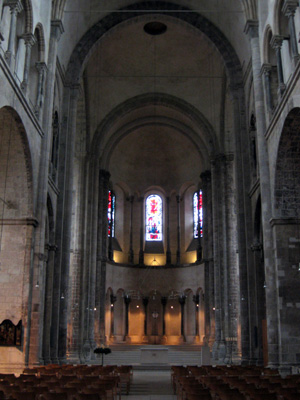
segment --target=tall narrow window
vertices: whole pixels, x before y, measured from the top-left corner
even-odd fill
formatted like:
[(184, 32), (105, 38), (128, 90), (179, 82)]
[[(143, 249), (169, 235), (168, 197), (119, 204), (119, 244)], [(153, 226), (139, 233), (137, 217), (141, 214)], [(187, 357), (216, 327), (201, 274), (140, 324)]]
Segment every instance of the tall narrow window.
[(115, 196), (113, 192), (109, 190), (108, 195), (108, 213), (107, 211), (108, 219), (108, 237), (115, 237)]
[(162, 241), (162, 200), (160, 196), (156, 195), (149, 195), (146, 200), (146, 241)]
[(200, 237), (204, 236), (203, 235), (203, 217), (202, 196), (202, 191), (200, 190), (199, 192), (195, 192), (193, 198), (193, 216), (194, 224), (193, 228), (194, 234), (194, 238), (198, 238), (199, 232), (200, 229)]

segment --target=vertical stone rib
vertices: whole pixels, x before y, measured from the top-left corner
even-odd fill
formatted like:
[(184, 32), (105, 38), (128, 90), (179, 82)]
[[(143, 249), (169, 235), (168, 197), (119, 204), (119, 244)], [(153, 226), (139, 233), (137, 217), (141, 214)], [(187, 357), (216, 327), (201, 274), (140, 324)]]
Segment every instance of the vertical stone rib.
[(277, 273), (273, 253), (273, 240), (270, 222), (272, 216), (270, 180), (269, 162), (267, 145), (265, 137), (266, 127), (263, 90), (260, 72), (261, 66), (258, 28), (258, 24), (254, 21), (248, 21), (246, 25), (245, 31), (249, 36), (251, 46), (255, 107), (256, 112), (258, 152), (260, 179), (263, 237), (264, 253), (265, 273), (267, 286), (266, 291), (267, 324), (268, 332), (268, 347), (269, 367), (277, 368), (279, 366), (281, 349), (279, 330), (280, 329), (279, 308), (278, 304)]

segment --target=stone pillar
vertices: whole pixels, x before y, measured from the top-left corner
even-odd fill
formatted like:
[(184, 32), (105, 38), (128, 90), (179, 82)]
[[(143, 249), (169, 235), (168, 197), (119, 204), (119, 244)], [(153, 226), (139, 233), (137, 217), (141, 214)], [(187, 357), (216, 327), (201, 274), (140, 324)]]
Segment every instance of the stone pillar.
[(226, 245), (227, 260), (226, 267), (224, 274), (227, 278), (227, 285), (226, 292), (224, 297), (225, 301), (228, 305), (226, 308), (225, 319), (228, 322), (225, 326), (226, 342), (227, 340), (226, 351), (227, 351), (225, 361), (230, 363), (239, 364), (241, 361), (240, 347), (238, 342), (239, 326), (239, 316), (240, 312), (239, 301), (240, 296), (239, 283), (239, 266), (237, 260), (237, 251), (238, 247), (236, 227), (238, 225), (236, 217), (236, 196), (234, 162), (234, 158), (231, 154), (226, 156), (225, 165), (225, 175), (224, 179), (225, 185), (225, 196), (224, 200), (226, 205), (226, 224), (225, 224), (227, 244)]
[(271, 47), (275, 50), (277, 62), (278, 83), (279, 85), (278, 90), (278, 94), (280, 98), (283, 94), (285, 90), (286, 86), (284, 82), (283, 67), (282, 62), (281, 49), (284, 37), (279, 35), (273, 35), (271, 41)]
[(199, 302), (200, 298), (199, 294), (193, 296), (193, 301), (195, 304), (195, 337), (198, 337), (199, 335)]
[(225, 332), (225, 317), (228, 305), (225, 302), (225, 298), (227, 287), (227, 283), (226, 266), (227, 260), (226, 247), (227, 245), (226, 234), (224, 238), (224, 232), (226, 228), (224, 185), (224, 172), (225, 154), (219, 154), (212, 162), (212, 196), (213, 226), (214, 276), (214, 283), (215, 305), (214, 309), (215, 315), (215, 340), (213, 346), (213, 358), (223, 362), (226, 353)]
[(46, 64), (43, 62), (39, 62), (35, 64), (38, 71), (38, 81), (37, 94), (35, 108), (35, 114), (38, 119), (40, 119), (44, 101), (44, 88), (45, 76), (47, 68)]
[(203, 256), (205, 267), (205, 341), (211, 348), (215, 337), (215, 314), (214, 307), (215, 309), (214, 292), (214, 273), (213, 250), (213, 232), (212, 209), (212, 186), (211, 171), (207, 170), (200, 175), (202, 181), (203, 203)]
[(52, 312), (53, 290), (54, 265), (55, 253), (57, 250), (57, 246), (49, 244), (45, 246), (48, 252), (47, 259), (46, 271), (45, 294), (45, 301), (44, 306), (45, 310), (44, 317), (44, 324), (43, 351), (42, 355), (43, 363), (47, 364), (51, 363), (51, 358), (50, 349), (51, 345), (50, 338), (50, 333), (52, 318)]
[(98, 207), (98, 218), (97, 241), (96, 277), (95, 306), (96, 310), (95, 317), (95, 342), (99, 345), (105, 342), (105, 311), (106, 289), (106, 273), (107, 251), (108, 223), (107, 215), (109, 183), (110, 173), (107, 171), (101, 169), (99, 172), (99, 184)]
[(163, 296), (162, 298), (161, 296), (162, 309), (163, 313), (162, 311), (162, 321), (163, 325), (162, 334), (164, 337), (166, 333), (165, 332), (165, 314), (167, 302), (168, 298)]
[[(4, 38), (1, 25), (1, 17), (0, 19), (0, 44), (4, 39)], [(1, 16), (3, 11), (3, 9), (2, 11), (3, 5), (3, 0), (0, 0), (0, 10)]]
[(176, 265), (180, 265), (181, 259), (181, 244), (180, 225), (180, 203), (181, 199), (179, 195), (176, 196), (177, 206), (177, 244), (176, 261)]
[(186, 296), (184, 295), (180, 295), (178, 299), (179, 303), (181, 307), (181, 337), (184, 342), (185, 342), (185, 338), (184, 321), (184, 307), (186, 299)]
[(296, 10), (299, 5), (299, 1), (297, 0), (285, 0), (282, 10), (283, 14), (288, 18), (288, 22), (290, 38), (291, 49), (293, 62), (295, 67), (299, 59), (298, 47), (297, 43), (297, 39), (295, 27), (295, 21), (294, 19)]
[(255, 279), (254, 283), (255, 285), (252, 289), (255, 294), (254, 303), (255, 309), (255, 313), (254, 330), (255, 332), (252, 349), (252, 364), (263, 365), (264, 362), (263, 357), (263, 345), (262, 341), (263, 337), (262, 326), (262, 321), (265, 320), (265, 312), (264, 307), (265, 297), (264, 293), (265, 287), (264, 273), (260, 270), (263, 269), (263, 249), (262, 244), (257, 241), (251, 245), (251, 249), (253, 253), (254, 262), (253, 263), (255, 267)]
[(263, 64), (261, 70), (261, 72), (264, 78), (265, 91), (266, 95), (266, 101), (267, 109), (270, 113), (273, 109), (273, 102), (271, 88), (271, 83), (270, 79), (272, 67), (270, 64)]
[[(67, 338), (67, 334), (70, 296), (69, 289), (70, 251), (72, 232), (71, 233), (72, 225), (73, 179), (75, 145), (74, 134), (76, 132), (77, 112), (77, 105), (79, 93), (79, 86), (75, 86), (70, 88), (68, 92), (69, 98), (67, 116), (67, 130), (65, 133), (67, 137), (68, 148), (66, 152), (66, 156), (64, 168), (64, 174), (60, 177), (59, 188), (62, 194), (58, 202), (58, 206), (57, 221), (62, 221), (61, 230), (57, 235), (57, 246), (61, 252), (57, 252), (60, 257), (59, 264), (60, 268), (60, 285), (59, 324), (58, 347), (58, 359), (62, 362), (66, 362)], [(46, 172), (48, 175), (49, 158), (47, 158), (47, 162), (45, 166)], [(63, 187), (61, 186), (63, 182)]]
[(140, 205), (140, 242), (139, 261), (139, 265), (144, 265), (144, 253), (143, 249), (144, 239), (144, 231), (145, 233), (144, 226), (144, 197), (140, 197), (139, 199)]
[(130, 264), (132, 264), (134, 263), (134, 259), (133, 242), (133, 210), (134, 196), (130, 196), (129, 200), (130, 202), (130, 238), (129, 251), (129, 255), (128, 260)]
[(131, 302), (131, 299), (129, 295), (125, 295), (124, 297), (125, 309), (125, 332), (124, 341), (125, 341), (129, 342), (130, 340), (128, 335), (129, 333), (129, 306)]
[[(278, 283), (273, 253), (273, 239), (270, 221), (272, 217), (271, 202), (271, 197), (269, 159), (266, 138), (265, 139), (266, 126), (264, 104), (263, 90), (260, 72), (261, 67), (260, 52), (258, 25), (257, 21), (248, 21), (246, 25), (245, 31), (249, 36), (251, 46), (254, 93), (256, 116), (258, 154), (260, 178), (261, 203), (262, 209), (262, 222), (263, 234), (264, 256), (265, 273), (267, 286), (266, 291), (267, 327), (268, 331), (268, 348), (269, 366), (275, 368), (279, 367), (279, 359), (281, 352), (281, 346), (279, 334), (279, 311), (277, 281)], [(249, 311), (242, 308), (242, 301), (241, 304), (241, 314)]]
[[(60, 20), (55, 27), (52, 26), (50, 38), (48, 60), (49, 72), (47, 75), (46, 89), (47, 107), (44, 114), (43, 129), (45, 134), (42, 143), (39, 169), (38, 194), (35, 213), (38, 217), (39, 223), (35, 236), (35, 246), (34, 251), (35, 255), (32, 268), (40, 271), (41, 255), (44, 251), (44, 236), (46, 224), (48, 184), (48, 173), (49, 157), (52, 133), (52, 111), (54, 92), (57, 49), (57, 44), (63, 30)], [(54, 278), (52, 309), (51, 339), (50, 350), (52, 362), (57, 362), (58, 349), (59, 311), (60, 299), (61, 295), (60, 290), (60, 261), (58, 260), (60, 252), (57, 250), (54, 271)], [(36, 346), (32, 344), (26, 347), (26, 352), (25, 356), (26, 360), (29, 364), (34, 363), (37, 358)], [(40, 312), (41, 320), (33, 322), (38, 326), (40, 342), (42, 342), (43, 334), (43, 311)], [(42, 349), (42, 343), (38, 346)], [(29, 331), (29, 341), (31, 340)], [(39, 350), (41, 359), (41, 350)], [(61, 218), (57, 215), (58, 220)]]
[(117, 300), (117, 297), (112, 294), (110, 296), (110, 302), (111, 318), (111, 327), (110, 338), (113, 339), (114, 339), (114, 305)]
[(21, 0), (6, 0), (4, 4), (10, 7), (11, 17), (10, 28), (8, 42), (8, 48), (6, 52), (5, 51), (5, 56), (7, 63), (11, 66), (12, 59), (15, 55), (15, 43), (16, 37), (17, 19), (17, 15), (23, 10), (23, 6), (22, 5)]
[(145, 316), (144, 321), (144, 337), (143, 341), (147, 341), (147, 327), (148, 313), (148, 309), (149, 297), (143, 297), (143, 303)]
[(27, 90), (29, 73), (31, 57), (31, 49), (34, 44), (35, 44), (36, 40), (35, 36), (32, 34), (26, 34), (22, 37), (24, 38), (26, 50), (25, 55), (25, 59), (23, 75), (23, 80), (21, 86), (22, 89), (25, 94)]
[(81, 347), (81, 343), (80, 330), (81, 326), (80, 315), (81, 284), (82, 253), (81, 250), (74, 250), (73, 252), (72, 269), (70, 273), (71, 279), (70, 289), (69, 304), (69, 318), (68, 323), (69, 329), (67, 347), (67, 356), (68, 362), (73, 363), (78, 363), (80, 357)]
[(171, 258), (170, 241), (170, 198), (168, 197), (166, 198), (167, 206), (167, 242), (166, 259), (166, 264), (169, 265), (171, 264)]
[[(83, 311), (82, 314), (82, 330), (83, 342), (82, 351), (83, 363), (95, 357), (93, 351), (97, 346), (95, 339), (95, 331), (100, 331), (95, 329), (96, 306), (96, 279), (97, 253), (98, 212), (99, 184), (99, 178), (98, 174), (99, 168), (99, 161), (95, 155), (87, 160), (86, 175), (88, 178), (86, 184), (86, 191), (89, 190), (86, 202), (86, 207), (88, 211), (87, 216), (87, 223), (90, 228), (86, 247), (90, 249), (90, 257), (85, 257), (83, 260), (83, 291), (81, 307)], [(88, 207), (89, 198), (91, 201), (92, 206)]]

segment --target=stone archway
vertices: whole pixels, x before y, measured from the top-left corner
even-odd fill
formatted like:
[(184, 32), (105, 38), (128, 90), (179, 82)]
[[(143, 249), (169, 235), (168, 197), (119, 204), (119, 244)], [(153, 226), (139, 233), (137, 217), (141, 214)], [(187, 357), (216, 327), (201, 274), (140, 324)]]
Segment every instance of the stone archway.
[(279, 324), (278, 329), (281, 340), (279, 352), (284, 355), (286, 365), (294, 365), (298, 362), (296, 353), (293, 349), (300, 345), (300, 314), (297, 304), (300, 304), (299, 285), (300, 234), (300, 177), (299, 173), (300, 167), (300, 140), (299, 136), (300, 124), (300, 108), (294, 108), (289, 113), (284, 123), (278, 148), (277, 156), (275, 182), (274, 199), (275, 218), (271, 222), (275, 246), (275, 254), (277, 277), (277, 282), (274, 282), (274, 287), (277, 292), (277, 296), (281, 301), (279, 311)]
[[(0, 111), (0, 220), (0, 256), (1, 270), (0, 297), (0, 320), (10, 319), (15, 325), (22, 319), (23, 334), (22, 341), (22, 352), (15, 349), (9, 352), (9, 359), (5, 356), (6, 363), (10, 363), (21, 366), (25, 363), (27, 341), (30, 329), (30, 320), (31, 306), (30, 301), (31, 283), (31, 262), (32, 240), (37, 222), (33, 217), (33, 184), (31, 160), (25, 129), (17, 113), (11, 107), (3, 107)], [(38, 341), (38, 332), (36, 332), (34, 340)], [(0, 361), (1, 359), (2, 351), (0, 347)]]

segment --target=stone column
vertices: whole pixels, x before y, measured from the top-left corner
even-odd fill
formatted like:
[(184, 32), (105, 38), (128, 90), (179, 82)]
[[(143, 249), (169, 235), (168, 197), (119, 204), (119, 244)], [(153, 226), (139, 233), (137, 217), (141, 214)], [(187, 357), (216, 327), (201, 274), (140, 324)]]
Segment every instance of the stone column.
[(125, 332), (124, 341), (130, 341), (128, 334), (129, 334), (129, 306), (131, 302), (131, 299), (129, 295), (125, 295), (124, 297), (125, 309)]
[(35, 108), (35, 114), (38, 119), (40, 119), (43, 106), (44, 98), (44, 88), (45, 76), (47, 68), (46, 64), (43, 62), (39, 62), (35, 64), (38, 71), (38, 81), (37, 94)]
[[(66, 142), (68, 146), (65, 156), (64, 164), (63, 168), (64, 174), (60, 177), (59, 188), (62, 194), (58, 202), (57, 221), (62, 221), (61, 229), (57, 236), (57, 245), (59, 249), (57, 253), (60, 258), (58, 262), (60, 270), (60, 294), (58, 298), (60, 299), (59, 310), (58, 359), (62, 362), (66, 362), (67, 338), (67, 334), (69, 310), (68, 306), (71, 297), (69, 291), (70, 287), (69, 282), (70, 258), (70, 251), (72, 232), (71, 233), (72, 225), (73, 177), (75, 145), (74, 134), (76, 132), (77, 112), (77, 105), (79, 93), (79, 86), (75, 86), (70, 88), (68, 92), (68, 108), (66, 117), (67, 121), (67, 126), (65, 126)], [(48, 157), (45, 167), (48, 175), (49, 158)], [(59, 277), (55, 282), (59, 283)]]
[[(61, 22), (58, 20), (56, 25), (51, 27), (51, 32), (49, 44), (48, 62), (49, 72), (47, 75), (46, 89), (47, 107), (44, 114), (43, 129), (45, 134), (42, 143), (39, 169), (38, 194), (35, 213), (38, 217), (39, 223), (35, 236), (35, 246), (34, 251), (35, 255), (32, 268), (35, 270), (40, 270), (41, 255), (44, 251), (44, 236), (46, 224), (48, 184), (48, 175), (49, 157), (52, 133), (52, 116), (54, 92), (57, 49), (57, 44), (63, 31)], [(60, 252), (58, 247), (54, 269), (54, 279), (52, 309), (51, 339), (50, 350), (52, 362), (57, 362), (58, 350), (59, 311), (60, 297), (60, 261), (58, 260)], [(26, 346), (26, 352), (25, 357), (28, 363), (33, 363), (37, 356), (33, 345)], [(43, 311), (41, 313), (41, 320), (33, 322), (39, 327), (39, 337), (41, 342), (43, 337)], [(57, 218), (62, 220), (58, 213)], [(29, 333), (29, 342), (30, 340), (30, 331)], [(40, 350), (42, 345), (40, 342)]]
[(198, 337), (199, 335), (199, 302), (200, 298), (199, 294), (193, 296), (193, 301), (195, 304), (195, 337)]
[(265, 91), (266, 97), (266, 101), (267, 109), (270, 113), (273, 109), (273, 102), (271, 88), (271, 83), (270, 78), (272, 67), (270, 64), (266, 64), (266, 63), (262, 65), (261, 72), (264, 78)]
[(128, 260), (130, 264), (132, 264), (134, 263), (134, 259), (133, 242), (133, 210), (134, 196), (130, 196), (129, 200), (130, 202), (130, 241), (129, 256)]
[(10, 28), (8, 42), (8, 48), (6, 52), (5, 51), (5, 56), (7, 63), (11, 66), (12, 59), (15, 55), (15, 43), (16, 37), (17, 19), (17, 15), (23, 10), (23, 6), (22, 5), (21, 0), (6, 0), (4, 4), (10, 7), (11, 17)]
[(95, 339), (98, 345), (104, 343), (105, 339), (105, 311), (106, 289), (106, 273), (107, 251), (108, 223), (107, 215), (109, 183), (110, 173), (107, 171), (101, 169), (99, 172), (99, 185), (98, 208), (98, 218), (97, 241), (97, 250), (96, 273), (96, 283), (95, 300), (96, 298), (95, 306), (96, 310), (95, 317)]
[(262, 273), (263, 265), (263, 248), (261, 244), (257, 241), (251, 245), (251, 249), (253, 253), (254, 262), (253, 263), (255, 267), (255, 278), (254, 285), (255, 285), (252, 289), (255, 294), (254, 300), (255, 314), (254, 328), (255, 332), (252, 349), (252, 364), (263, 365), (263, 351), (262, 353), (263, 345), (262, 340), (263, 336), (262, 329), (262, 321), (265, 320), (264, 299), (264, 289), (265, 291), (264, 274)]
[(177, 206), (177, 244), (176, 261), (176, 265), (180, 265), (181, 259), (181, 245), (180, 226), (180, 202), (181, 200), (180, 195), (178, 195), (176, 196)]
[(178, 299), (179, 303), (181, 307), (181, 337), (184, 342), (185, 342), (185, 338), (184, 321), (184, 307), (186, 299), (186, 296), (184, 295), (180, 295)]
[(167, 206), (167, 242), (166, 259), (166, 264), (169, 265), (171, 264), (171, 258), (170, 241), (170, 198), (168, 197), (166, 198)]
[(45, 300), (44, 326), (43, 349), (42, 357), (44, 365), (51, 363), (51, 358), (50, 349), (51, 345), (50, 338), (50, 331), (52, 319), (52, 312), (53, 290), (54, 263), (55, 255), (56, 250), (57, 252), (57, 246), (50, 244), (46, 246), (48, 252), (46, 270), (45, 295)]
[(236, 228), (238, 224), (236, 217), (236, 190), (235, 183), (234, 158), (232, 154), (226, 156), (225, 167), (225, 188), (226, 220), (225, 226), (227, 243), (226, 242), (227, 254), (227, 260), (225, 272), (227, 279), (227, 285), (224, 298), (227, 304), (225, 316), (226, 323), (225, 326), (225, 331), (227, 344), (226, 349), (227, 351), (225, 361), (232, 363), (239, 364), (241, 361), (240, 347), (238, 342), (239, 320), (240, 309), (239, 304), (240, 293), (239, 286), (239, 266), (237, 260), (237, 255), (236, 251), (238, 247)]
[(25, 94), (27, 90), (29, 73), (31, 57), (31, 49), (34, 44), (35, 44), (36, 40), (35, 36), (34, 35), (30, 33), (31, 34), (26, 34), (23, 36), (25, 43), (26, 50), (25, 55), (25, 59), (23, 75), (23, 80), (21, 86), (22, 89)]
[[(278, 300), (279, 298), (277, 284), (277, 274), (273, 252), (273, 239), (270, 221), (272, 217), (271, 202), (271, 197), (269, 159), (266, 138), (265, 139), (266, 126), (264, 104), (263, 90), (260, 72), (261, 67), (258, 22), (254, 21), (248, 21), (246, 25), (245, 31), (249, 36), (251, 46), (254, 93), (256, 116), (258, 154), (260, 178), (261, 203), (262, 209), (262, 222), (263, 234), (264, 256), (265, 273), (267, 285), (266, 292), (267, 325), (268, 329), (268, 348), (269, 366), (275, 368), (279, 367), (279, 359), (281, 352), (281, 346), (279, 334), (279, 307)], [(241, 313), (247, 313), (248, 309), (243, 309), (241, 301)]]
[(161, 296), (162, 309), (163, 313), (162, 311), (162, 322), (163, 324), (162, 335), (165, 336), (165, 314), (167, 302), (168, 298), (163, 296), (162, 298)]
[(215, 326), (215, 340), (213, 346), (213, 358), (216, 360), (223, 361), (226, 353), (225, 332), (225, 327), (224, 322), (227, 304), (226, 306), (224, 297), (227, 286), (226, 268), (223, 266), (227, 263), (226, 244), (226, 234), (224, 239), (224, 229), (226, 229), (225, 210), (224, 183), (224, 166), (225, 158), (224, 154), (219, 154), (212, 162), (212, 201), (213, 223), (213, 238), (214, 280), (214, 292), (215, 296), (214, 300)]
[(144, 340), (142, 341), (147, 341), (147, 325), (148, 313), (148, 309), (149, 297), (143, 297), (143, 303), (145, 316), (144, 323)]
[(278, 83), (279, 85), (278, 90), (278, 94), (280, 98), (283, 94), (285, 90), (286, 86), (284, 82), (283, 67), (282, 62), (281, 49), (284, 37), (279, 35), (273, 35), (271, 41), (271, 47), (275, 50), (277, 62)]
[[(1, 25), (1, 18), (0, 20), (0, 44), (4, 39), (4, 38)], [(3, 0), (0, 0), (0, 12), (2, 15), (3, 9), (2, 11), (3, 5)]]
[(110, 302), (111, 318), (111, 327), (110, 338), (114, 339), (114, 305), (117, 300), (117, 297), (112, 294), (110, 296)]
[(211, 347), (213, 343), (215, 335), (215, 313), (214, 309), (215, 305), (214, 298), (214, 273), (213, 250), (213, 232), (212, 209), (212, 186), (211, 171), (207, 170), (200, 175), (202, 181), (203, 203), (203, 256), (205, 267), (205, 341)]
[[(87, 223), (90, 228), (87, 238), (87, 249), (89, 249), (90, 257), (85, 257), (83, 260), (83, 293), (81, 306), (82, 310), (82, 332), (83, 340), (82, 353), (83, 361), (85, 362), (95, 357), (93, 351), (97, 346), (95, 339), (95, 321), (96, 313), (95, 309), (96, 301), (96, 268), (98, 256), (97, 252), (98, 215), (99, 181), (98, 170), (99, 172), (99, 161), (96, 155), (90, 156), (90, 154), (87, 158), (86, 174), (87, 178), (85, 183), (88, 194), (85, 199), (86, 209), (88, 210), (87, 215)], [(91, 206), (88, 205), (91, 198)]]
[(139, 261), (139, 265), (144, 265), (144, 253), (143, 249), (144, 239), (144, 231), (145, 233), (144, 226), (144, 197), (140, 197), (139, 199), (140, 205), (140, 242)]
[(295, 21), (294, 19), (296, 10), (299, 5), (299, 1), (297, 0), (285, 0), (282, 10), (283, 14), (288, 18), (288, 23), (290, 38), (291, 49), (292, 53), (292, 57), (294, 64), (295, 67), (299, 59), (298, 47), (296, 34), (295, 25)]

